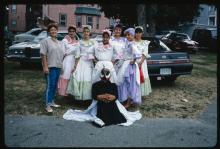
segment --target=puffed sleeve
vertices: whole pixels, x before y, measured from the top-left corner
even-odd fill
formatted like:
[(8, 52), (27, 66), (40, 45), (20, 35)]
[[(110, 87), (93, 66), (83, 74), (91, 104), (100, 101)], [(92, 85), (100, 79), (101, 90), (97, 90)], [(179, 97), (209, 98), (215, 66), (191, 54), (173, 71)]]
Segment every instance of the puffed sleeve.
[(73, 44), (69, 44), (67, 40), (65, 38), (62, 42), (64, 46), (65, 50), (64, 48), (65, 54), (69, 55), (72, 54), (73, 54), (77, 51), (76, 50), (77, 43)]
[(94, 50), (94, 55), (96, 58), (100, 56), (97, 54), (99, 54), (98, 49), (99, 51), (99, 47), (95, 47)]
[(92, 40), (93, 44), (91, 51), (90, 55), (91, 54), (95, 59), (95, 51), (98, 47), (98, 42), (96, 40)]
[(75, 53), (75, 58), (79, 58), (80, 56), (80, 45), (79, 42), (76, 46)]
[(136, 44), (133, 44), (131, 45), (133, 56), (136, 60), (136, 58), (141, 58), (142, 54), (143, 53), (139, 50), (138, 49)]
[(113, 55), (112, 60), (116, 60), (117, 58), (117, 51), (114, 44), (113, 46), (112, 44), (113, 51)]
[(142, 44), (143, 48), (142, 54), (146, 56), (146, 58), (150, 58), (151, 57), (148, 53), (148, 48), (150, 41), (145, 40)]
[(66, 39), (63, 39), (61, 43), (61, 48), (64, 49), (64, 53), (66, 54), (66, 46), (67, 42)]
[(40, 43), (40, 54), (47, 55), (48, 50), (48, 46), (45, 38), (44, 41), (43, 39)]

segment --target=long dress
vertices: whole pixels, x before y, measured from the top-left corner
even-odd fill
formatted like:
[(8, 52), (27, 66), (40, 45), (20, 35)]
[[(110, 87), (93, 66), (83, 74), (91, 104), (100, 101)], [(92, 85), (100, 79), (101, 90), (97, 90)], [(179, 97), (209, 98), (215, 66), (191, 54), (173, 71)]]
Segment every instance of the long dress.
[[(148, 73), (147, 60), (145, 59), (143, 63), (142, 64), (141, 68), (142, 68), (144, 78), (144, 82), (142, 83), (141, 84), (141, 96), (145, 96), (149, 95), (152, 91), (151, 86), (151, 84)], [(146, 40), (142, 40), (137, 42), (137, 41), (134, 42), (135, 48), (136, 46), (138, 51), (139, 51), (147, 58), (150, 58), (150, 55), (148, 53), (148, 46), (150, 42)], [(139, 58), (138, 57), (137, 62), (140, 62), (141, 60), (141, 58)]]
[(109, 42), (110, 42), (110, 43), (113, 47), (114, 50), (113, 54), (114, 52), (113, 56), (113, 60), (118, 60), (114, 65), (116, 73), (118, 73), (120, 67), (122, 66), (124, 57), (124, 50), (126, 45), (126, 41), (127, 39), (123, 37), (116, 38), (113, 36), (112, 36)]
[[(93, 100), (91, 104), (85, 111), (69, 109), (65, 114), (64, 112), (63, 118), (67, 120), (82, 121), (80, 122), (87, 121), (94, 122), (99, 125), (102, 126), (107, 125), (116, 124), (124, 126), (129, 126), (135, 122), (137, 120), (141, 119), (142, 115), (139, 111), (131, 112), (127, 111), (121, 103), (117, 100), (117, 88), (116, 84), (112, 83), (109, 81), (105, 83), (102, 82), (104, 81), (99, 81), (94, 84), (93, 85), (92, 90), (92, 94)], [(105, 103), (101, 101), (96, 100), (97, 95), (102, 94), (106, 93), (114, 95), (116, 98), (116, 100), (112, 101), (108, 103)]]
[(103, 101), (98, 100), (97, 97), (99, 95), (106, 93), (113, 95), (117, 98), (116, 99), (118, 98), (118, 94), (117, 87), (115, 83), (111, 83), (110, 81), (105, 82), (103, 81), (99, 81), (95, 83), (94, 82), (92, 89), (92, 95), (93, 99), (97, 100), (97, 117), (101, 119), (105, 124), (106, 125), (123, 123), (127, 121), (126, 120), (125, 117), (121, 114), (115, 102), (115, 100), (111, 101), (107, 103)]
[(75, 58), (79, 57), (78, 56), (79, 50), (79, 41), (73, 40), (67, 35), (62, 41), (62, 47), (65, 51), (64, 54), (66, 55), (63, 60), (62, 64), (62, 72), (59, 78), (58, 83), (58, 94), (62, 96), (67, 96), (67, 95), (66, 91), (67, 87), (71, 74), (71, 72), (74, 66), (75, 62)]
[(102, 44), (104, 43), (99, 43), (99, 44), (95, 50), (95, 56), (98, 61), (95, 66), (95, 67), (93, 71), (93, 78), (92, 76), (93, 83), (94, 83), (100, 80), (100, 73), (103, 68), (108, 68), (110, 71), (111, 76), (110, 77), (110, 81), (113, 83), (117, 83), (117, 78), (115, 69), (112, 62), (113, 56), (113, 48), (110, 44), (104, 45)]
[(90, 39), (88, 41), (82, 40), (80, 42), (80, 58), (77, 66), (75, 71), (73, 72), (68, 85), (67, 89), (67, 93), (72, 95), (74, 96), (76, 100), (90, 100), (92, 99), (91, 95), (92, 81), (92, 73), (94, 68), (93, 59), (95, 58), (94, 55), (94, 49), (96, 48), (97, 44), (98, 43), (94, 40)]
[(135, 50), (133, 41), (127, 41), (126, 47), (124, 53), (124, 60), (123, 64), (120, 68), (118, 74), (118, 81), (119, 87), (118, 85), (119, 95), (119, 101), (122, 102), (123, 102), (129, 98), (131, 98), (133, 103), (136, 104), (141, 104), (141, 97), (140, 78), (140, 73), (139, 68), (137, 62), (133, 63), (135, 64), (130, 64), (130, 61), (141, 57), (141, 53), (137, 50)]

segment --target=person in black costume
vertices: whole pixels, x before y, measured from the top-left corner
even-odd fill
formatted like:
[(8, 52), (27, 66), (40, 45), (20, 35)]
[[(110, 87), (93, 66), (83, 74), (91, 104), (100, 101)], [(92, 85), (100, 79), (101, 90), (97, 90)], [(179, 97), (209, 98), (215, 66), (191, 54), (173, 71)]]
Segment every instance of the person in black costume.
[(116, 84), (109, 81), (110, 76), (110, 72), (108, 69), (104, 68), (103, 68), (101, 72), (101, 80), (97, 82), (92, 85), (92, 97), (93, 99), (98, 101), (97, 104), (97, 114), (96, 116), (102, 120), (105, 124), (105, 126), (116, 124), (125, 123), (126, 121), (125, 117), (121, 114), (119, 110), (115, 101), (118, 97), (118, 92)]

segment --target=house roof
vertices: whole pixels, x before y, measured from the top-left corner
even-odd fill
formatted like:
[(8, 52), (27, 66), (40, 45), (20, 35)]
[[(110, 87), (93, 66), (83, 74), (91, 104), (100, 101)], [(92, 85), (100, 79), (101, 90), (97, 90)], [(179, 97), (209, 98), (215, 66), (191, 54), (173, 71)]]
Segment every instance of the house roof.
[(101, 12), (96, 8), (81, 7), (77, 7), (75, 11), (75, 14), (86, 14), (90, 15), (101, 16)]

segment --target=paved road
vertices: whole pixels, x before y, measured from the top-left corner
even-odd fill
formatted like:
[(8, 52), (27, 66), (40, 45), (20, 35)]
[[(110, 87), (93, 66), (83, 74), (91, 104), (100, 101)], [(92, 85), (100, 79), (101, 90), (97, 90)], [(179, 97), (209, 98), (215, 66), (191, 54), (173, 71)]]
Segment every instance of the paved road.
[(201, 116), (197, 120), (193, 119), (175, 119), (171, 118), (143, 119), (136, 121), (133, 125), (128, 127), (120, 126), (110, 126), (102, 128), (98, 128), (87, 122), (68, 121), (58, 117), (48, 116), (29, 116), (25, 117), (19, 116), (5, 116), (5, 144), (10, 147), (211, 147), (216, 145), (217, 141), (217, 100), (215, 99), (207, 108)]

